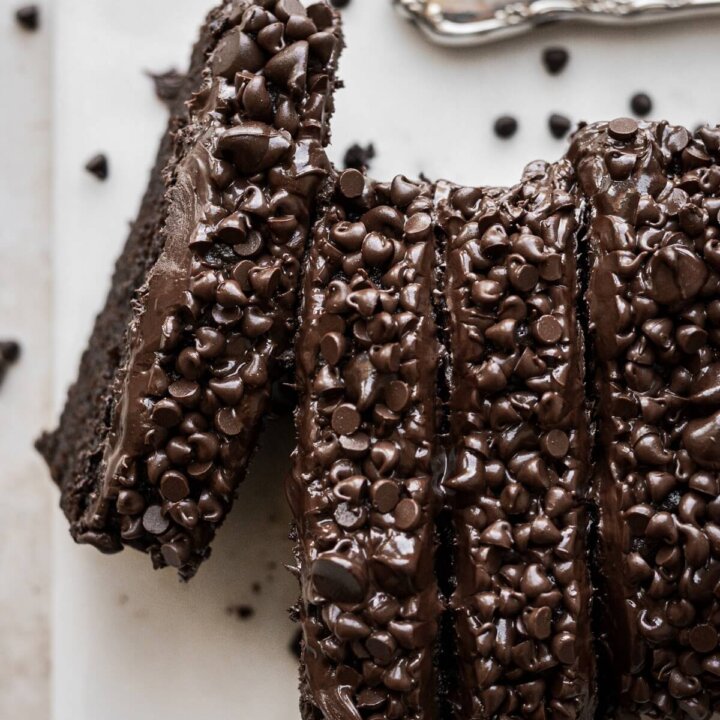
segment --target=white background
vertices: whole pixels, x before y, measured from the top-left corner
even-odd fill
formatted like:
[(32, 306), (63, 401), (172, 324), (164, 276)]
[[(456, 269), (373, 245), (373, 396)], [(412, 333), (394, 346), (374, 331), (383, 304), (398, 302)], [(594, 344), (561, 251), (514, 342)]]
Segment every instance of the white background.
[[(235, 512), (215, 544), (213, 557), (190, 585), (179, 585), (172, 572), (152, 573), (147, 558), (131, 551), (111, 558), (72, 544), (42, 466), (29, 446), (32, 438), (58, 412), (95, 315), (104, 300), (109, 275), (142, 194), (166, 115), (143, 71), (184, 67), (195, 32), (212, 0), (55, 0), (44, 5), (45, 23), (39, 35), (22, 32), (12, 23), (13, 0), (0, 0), (0, 336), (20, 337), (26, 353), (0, 391), (0, 719), (9, 720), (154, 720), (162, 715), (180, 720), (292, 719), (298, 716), (295, 663), (286, 646), (294, 631), (285, 612), (297, 593), (294, 582), (281, 567), (291, 558), (280, 486), (291, 441), (289, 427), (272, 424)], [(552, 111), (590, 121), (626, 114), (631, 93), (645, 89), (655, 100), (654, 116), (693, 126), (704, 120), (720, 121), (720, 19), (640, 29), (549, 28), (520, 40), (476, 50), (444, 50), (433, 47), (393, 13), (388, 0), (354, 0), (345, 12), (347, 44), (341, 71), (347, 86), (337, 97), (333, 155), (337, 160), (352, 141), (375, 142), (379, 154), (372, 168), (377, 177), (420, 173), (470, 183), (515, 182), (524, 164), (537, 157), (558, 158), (566, 143), (550, 138), (546, 122)], [(539, 59), (543, 46), (564, 43), (573, 55), (566, 71), (556, 78), (545, 74)], [(518, 116), (521, 128), (514, 139), (502, 142), (492, 135), (492, 119), (505, 112)], [(111, 177), (103, 184), (83, 171), (84, 162), (98, 150), (110, 157)], [(244, 622), (228, 614), (227, 607), (250, 603), (257, 614)], [(263, 587), (259, 596), (250, 589), (257, 580)]]

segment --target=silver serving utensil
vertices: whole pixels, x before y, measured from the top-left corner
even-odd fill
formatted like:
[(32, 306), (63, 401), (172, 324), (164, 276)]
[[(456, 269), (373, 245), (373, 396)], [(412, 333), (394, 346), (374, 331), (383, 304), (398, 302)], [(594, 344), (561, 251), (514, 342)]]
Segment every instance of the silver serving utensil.
[(398, 9), (417, 24), (433, 41), (446, 45), (478, 45), (526, 32), (536, 26), (569, 20), (611, 25), (624, 25), (634, 23), (662, 21), (692, 17), (702, 17), (713, 14), (720, 14), (720, 0), (393, 0)]

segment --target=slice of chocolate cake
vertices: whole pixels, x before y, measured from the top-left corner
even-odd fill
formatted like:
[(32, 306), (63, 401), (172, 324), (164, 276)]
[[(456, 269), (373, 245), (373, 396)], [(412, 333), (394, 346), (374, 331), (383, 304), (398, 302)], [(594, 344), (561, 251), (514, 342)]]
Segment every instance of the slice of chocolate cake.
[(591, 263), (589, 294), (591, 344), (597, 365), (598, 416), (596, 498), (599, 509), (599, 577), (604, 581), (598, 598), (603, 614), (600, 627), (613, 679), (611, 699), (619, 719), (643, 717), (704, 720), (720, 709), (720, 380), (720, 128), (699, 130), (695, 135), (680, 127), (640, 123), (625, 119), (588, 127), (576, 136), (569, 155), (590, 205), (589, 244)]
[(573, 192), (571, 167), (564, 162), (553, 166), (537, 162), (527, 167), (521, 183), (510, 189), (450, 188), (441, 203), (440, 224), (447, 236), (445, 293), (450, 364), (449, 470), (444, 482), (454, 519), (456, 588), (452, 598), (460, 664), (457, 718), (593, 718), (596, 701), (590, 610), (591, 587), (588, 573), (586, 500), (589, 484), (589, 431), (584, 405), (583, 340), (576, 309), (579, 291), (577, 269), (578, 198)]
[(210, 14), (195, 51), (187, 83), (173, 107), (172, 118), (140, 214), (118, 265), (107, 305), (98, 320), (58, 430), (38, 443), (62, 492), (62, 501), (74, 538), (111, 553), (128, 545), (150, 553), (156, 566), (173, 565), (188, 579), (207, 555), (213, 534), (225, 517), (254, 448), (273, 379), (291, 339), (301, 262), (312, 223), (317, 193), (330, 168), (325, 152), (337, 60), (342, 43), (338, 15), (323, 1), (305, 7), (297, 0), (229, 0)]
[(432, 186), (398, 177), (389, 184), (370, 183), (355, 169), (341, 174), (335, 195), (316, 228), (306, 270), (300, 329), (296, 347), (300, 404), (297, 413), (298, 443), (288, 493), (297, 526), (297, 556), (303, 591), (299, 612), (304, 636), (302, 656), (302, 702), (304, 719), (360, 720), (366, 718), (429, 720), (436, 717), (433, 655), (442, 604), (434, 572), (435, 519), (439, 503), (432, 462), (437, 450), (437, 373), (440, 348), (436, 336), (432, 299), (435, 282), (435, 251)]

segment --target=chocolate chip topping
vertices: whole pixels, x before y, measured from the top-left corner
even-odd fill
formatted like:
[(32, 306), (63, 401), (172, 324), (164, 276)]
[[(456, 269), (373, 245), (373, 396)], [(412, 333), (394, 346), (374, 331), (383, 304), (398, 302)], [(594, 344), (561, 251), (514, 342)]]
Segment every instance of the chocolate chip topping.
[(441, 603), (433, 570), (434, 524), (438, 506), (431, 462), (436, 444), (436, 387), (438, 347), (431, 306), (435, 260), (432, 187), (399, 177), (389, 184), (373, 183), (346, 170), (338, 180), (335, 196), (316, 227), (305, 275), (305, 299), (297, 345), (299, 408), (297, 416), (299, 442), (288, 492), (298, 528), (298, 558), (303, 591), (300, 615), (304, 631), (303, 668), (303, 704), (309, 708), (307, 716), (344, 717), (432, 718), (435, 692), (433, 654)]
[(576, 204), (569, 165), (536, 163), (527, 168), (522, 184), (510, 189), (452, 189), (440, 210), (441, 225), (447, 233), (446, 296), (451, 357), (449, 457), (455, 458), (444, 481), (454, 518), (457, 584), (452, 600), (458, 641), (460, 678), (453, 702), (460, 706), (462, 717), (503, 718), (590, 718), (595, 703), (594, 668), (589, 611), (591, 591), (586, 558), (586, 516), (584, 504), (589, 484), (589, 434), (584, 409), (582, 344), (577, 319)]
[[(187, 579), (206, 555), (215, 530), (223, 522), (256, 442), (259, 424), (269, 404), (271, 386), (280, 369), (278, 358), (288, 348), (293, 328), (298, 279), (317, 194), (330, 169), (323, 147), (328, 138), (335, 68), (341, 43), (338, 17), (325, 5), (314, 5), (312, 13), (293, 0), (258, 3), (241, 0), (223, 6), (215, 50), (208, 57), (202, 84), (189, 103), (189, 119), (176, 138), (178, 161), (170, 170), (169, 206), (162, 253), (138, 294), (136, 315), (131, 327), (129, 362), (120, 377), (110, 440), (103, 459), (105, 475), (100, 491), (85, 511), (83, 539), (93, 542), (104, 529), (119, 525), (121, 540), (151, 553), (155, 566), (172, 565)], [(337, 421), (347, 429), (352, 416), (344, 414)]]
[(717, 300), (720, 278), (716, 253), (720, 180), (720, 131), (703, 127), (695, 135), (667, 124), (636, 123), (632, 133), (623, 131), (619, 150), (613, 124), (587, 127), (576, 136), (570, 154), (580, 185), (590, 199), (589, 235), (591, 270), (588, 296), (592, 350), (597, 359), (599, 461), (595, 486), (600, 515), (600, 572), (604, 586), (599, 598), (619, 696), (611, 699), (622, 716), (706, 719), (719, 707), (717, 632), (720, 623), (716, 591), (720, 577), (720, 519), (717, 476), (720, 465), (720, 306)]

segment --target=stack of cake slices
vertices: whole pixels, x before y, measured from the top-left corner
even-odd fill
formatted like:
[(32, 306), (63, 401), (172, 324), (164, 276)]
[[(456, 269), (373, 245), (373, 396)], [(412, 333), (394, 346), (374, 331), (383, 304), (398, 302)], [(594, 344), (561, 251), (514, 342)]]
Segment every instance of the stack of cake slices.
[(378, 183), (357, 170), (335, 171), (325, 155), (342, 36), (337, 13), (323, 2), (229, 0), (209, 15), (146, 195), (57, 430), (38, 443), (58, 485), (74, 538), (110, 553), (133, 546), (189, 579), (209, 553), (212, 537), (228, 513), (258, 438), (273, 383), (291, 361), (296, 371), (298, 443), (286, 492), (295, 518), (302, 632), (301, 707), (306, 720), (581, 719), (596, 717), (708, 720), (720, 703), (720, 127), (697, 130), (625, 119), (582, 127), (560, 163), (533, 162), (514, 188), (468, 187), (406, 179)]

